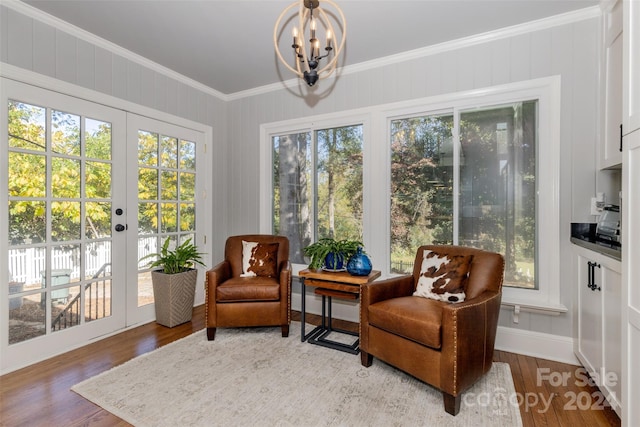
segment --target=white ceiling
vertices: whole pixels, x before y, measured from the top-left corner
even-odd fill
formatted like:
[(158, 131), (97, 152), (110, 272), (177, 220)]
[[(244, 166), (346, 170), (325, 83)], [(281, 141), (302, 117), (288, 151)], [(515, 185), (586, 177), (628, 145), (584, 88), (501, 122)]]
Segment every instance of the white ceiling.
[[(274, 24), (279, 15), (293, 0), (82, 0), (22, 0), (30, 5), (225, 94), (230, 94), (290, 79), (294, 76), (277, 63), (272, 40)], [(335, 0), (346, 16), (348, 33), (345, 54), (340, 66), (347, 66), (464, 37), (597, 5), (599, 0), (383, 0)]]

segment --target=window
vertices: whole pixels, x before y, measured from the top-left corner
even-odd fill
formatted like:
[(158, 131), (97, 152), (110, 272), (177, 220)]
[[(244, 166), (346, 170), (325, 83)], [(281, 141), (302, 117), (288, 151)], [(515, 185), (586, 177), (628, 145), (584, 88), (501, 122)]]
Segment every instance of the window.
[[(537, 100), (456, 111), (460, 150), (454, 150), (453, 137), (454, 118), (452, 114), (432, 115), (391, 120), (391, 272), (411, 273), (417, 247), (426, 244), (458, 244), (502, 253), (506, 257), (505, 285), (535, 289), (535, 251), (536, 233), (535, 214), (536, 176)], [(454, 205), (454, 194), (459, 195)]]
[(290, 242), (290, 258), (292, 262), (304, 264), (303, 248), (319, 238), (328, 237), (339, 239), (349, 239), (362, 240), (362, 192), (363, 188), (362, 171), (362, 125), (352, 125), (277, 135), (271, 137), (273, 153), (273, 222), (272, 226), (275, 233), (287, 236)]
[[(316, 123), (293, 120), (262, 125), (261, 164), (262, 169), (260, 230), (293, 236), (298, 251), (291, 261), (299, 268), (307, 264), (299, 251), (307, 244), (332, 232), (338, 237), (361, 238), (376, 270), (382, 270), (383, 277), (410, 271), (414, 263), (416, 247), (426, 244), (461, 244), (504, 253), (506, 264), (503, 303), (555, 313), (567, 311), (560, 301), (560, 223), (559, 197), (560, 111), (560, 80), (558, 76), (481, 89), (364, 108), (314, 117)], [(328, 190), (329, 180), (323, 168), (323, 145), (328, 143), (329, 131), (341, 129), (345, 121), (353, 118), (362, 139), (360, 151), (343, 151), (337, 171), (344, 187), (337, 192), (342, 199), (333, 202), (333, 214)], [(292, 145), (289, 151), (284, 151), (285, 143)], [(358, 185), (353, 178), (360, 174)]]

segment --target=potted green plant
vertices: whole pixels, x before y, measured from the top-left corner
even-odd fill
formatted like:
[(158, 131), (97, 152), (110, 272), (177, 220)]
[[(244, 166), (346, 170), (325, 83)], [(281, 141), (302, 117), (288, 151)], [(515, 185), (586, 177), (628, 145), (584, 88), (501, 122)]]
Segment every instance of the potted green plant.
[(323, 269), (335, 271), (342, 271), (347, 262), (363, 245), (360, 241), (343, 239), (344, 240), (336, 240), (332, 238), (322, 238), (303, 249), (305, 255), (310, 258), (309, 269)]
[(195, 245), (191, 243), (191, 238), (187, 239), (173, 250), (169, 249), (170, 239), (167, 237), (159, 253), (150, 254), (142, 258), (141, 261), (151, 257), (156, 259), (148, 265), (152, 268), (158, 267), (160, 268), (151, 272), (154, 295), (156, 318), (156, 322), (164, 326), (173, 327), (191, 320), (197, 280), (197, 273), (196, 264), (203, 265), (202, 256)]

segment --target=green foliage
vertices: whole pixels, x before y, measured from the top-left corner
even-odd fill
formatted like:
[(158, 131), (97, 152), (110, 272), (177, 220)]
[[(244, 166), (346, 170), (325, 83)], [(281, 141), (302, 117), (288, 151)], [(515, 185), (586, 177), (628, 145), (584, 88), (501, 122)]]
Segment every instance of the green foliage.
[[(337, 240), (330, 238), (323, 238), (304, 248), (304, 254), (310, 258), (309, 269), (319, 269), (325, 266), (325, 259), (330, 253), (342, 255), (344, 260), (347, 260), (357, 252), (358, 248), (365, 247), (361, 241), (342, 239), (344, 240)], [(331, 267), (335, 269), (335, 265)]]
[(198, 252), (197, 247), (191, 243), (191, 237), (173, 250), (169, 250), (170, 238), (167, 238), (164, 243), (159, 253), (150, 254), (140, 259), (142, 261), (148, 258), (158, 258), (154, 261), (149, 263), (149, 268), (161, 267), (164, 273), (169, 274), (174, 274), (186, 271), (192, 268), (197, 264), (204, 266), (201, 258), (203, 253)]

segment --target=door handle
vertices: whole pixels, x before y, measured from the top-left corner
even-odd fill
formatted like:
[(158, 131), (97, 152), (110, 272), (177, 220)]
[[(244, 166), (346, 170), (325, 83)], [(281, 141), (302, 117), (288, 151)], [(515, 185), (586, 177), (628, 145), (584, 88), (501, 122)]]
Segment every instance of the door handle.
[(115, 230), (118, 232), (121, 232), (127, 229), (128, 227), (128, 226), (120, 224), (118, 224), (115, 226)]

